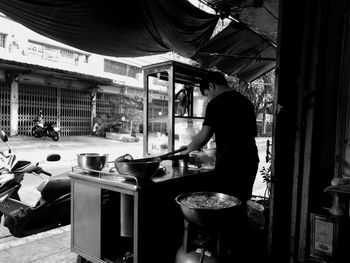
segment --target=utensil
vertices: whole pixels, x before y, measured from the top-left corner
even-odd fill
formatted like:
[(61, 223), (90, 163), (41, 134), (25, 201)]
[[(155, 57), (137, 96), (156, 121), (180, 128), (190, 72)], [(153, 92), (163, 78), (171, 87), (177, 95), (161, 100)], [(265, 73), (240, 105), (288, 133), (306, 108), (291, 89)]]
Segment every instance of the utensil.
[(177, 150), (155, 157), (150, 157), (138, 159), (133, 159), (130, 154), (126, 154), (117, 158), (114, 162), (115, 167), (117, 171), (120, 175), (131, 175), (139, 179), (150, 179), (158, 171), (159, 167), (161, 161), (169, 158), (176, 153), (183, 151), (187, 149), (187, 147), (184, 147)]
[(78, 166), (83, 169), (100, 171), (104, 168), (108, 160), (108, 154), (90, 153), (79, 153), (81, 154), (77, 154), (77, 158)]
[(155, 158), (162, 158), (160, 159), (164, 160), (177, 153), (187, 150), (187, 146), (184, 146), (179, 149), (175, 150), (171, 152), (169, 152), (165, 154), (161, 155)]
[(226, 194), (214, 192), (191, 192), (178, 195), (175, 200), (179, 205), (186, 220), (191, 223), (201, 226), (216, 226), (222, 224), (224, 220), (234, 220), (234, 218), (239, 216), (239, 208), (241, 203), (240, 200), (232, 196)]

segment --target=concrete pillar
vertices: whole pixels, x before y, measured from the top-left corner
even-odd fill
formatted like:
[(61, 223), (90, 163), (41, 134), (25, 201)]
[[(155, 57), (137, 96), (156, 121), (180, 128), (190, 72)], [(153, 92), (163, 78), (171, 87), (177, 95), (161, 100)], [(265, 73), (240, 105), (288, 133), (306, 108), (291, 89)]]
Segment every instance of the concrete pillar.
[(94, 87), (91, 91), (91, 131), (93, 128), (94, 122), (96, 118), (96, 105), (97, 93), (95, 88)]
[(10, 106), (10, 136), (18, 135), (18, 110), (19, 106), (18, 101), (18, 82), (13, 79), (11, 83), (11, 87)]
[(61, 114), (61, 88), (57, 88), (57, 127), (60, 128)]

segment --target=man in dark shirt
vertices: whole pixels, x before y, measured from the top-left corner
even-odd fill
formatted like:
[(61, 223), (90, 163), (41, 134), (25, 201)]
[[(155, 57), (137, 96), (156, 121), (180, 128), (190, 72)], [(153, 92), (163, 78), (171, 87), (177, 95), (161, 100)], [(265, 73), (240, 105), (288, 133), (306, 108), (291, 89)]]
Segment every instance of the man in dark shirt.
[(213, 188), (216, 191), (234, 196), (240, 200), (243, 206), (246, 206), (246, 201), (250, 199), (258, 167), (259, 159), (255, 139), (257, 132), (256, 118), (253, 104), (242, 94), (228, 87), (225, 77), (221, 72), (210, 72), (207, 77), (202, 82), (200, 88), (203, 95), (208, 96), (209, 102), (206, 109), (205, 118), (200, 132), (195, 136), (184, 153), (188, 153), (192, 151), (197, 150), (204, 146), (211, 138), (215, 133), (216, 147), (216, 153), (215, 178)]
[[(206, 188), (210, 191), (227, 194), (238, 198), (241, 202), (239, 211), (229, 224), (222, 233), (224, 242), (227, 246), (227, 254), (239, 259), (240, 257), (247, 259), (247, 256), (250, 252), (249, 240), (252, 238), (249, 232), (247, 209), (247, 202), (251, 197), (253, 186), (258, 168), (259, 159), (255, 139), (257, 132), (256, 118), (253, 104), (244, 96), (240, 93), (228, 87), (225, 77), (221, 72), (210, 72), (207, 77), (202, 82), (200, 87), (202, 95), (208, 96), (209, 101), (206, 108), (205, 117), (202, 127), (198, 134), (194, 137), (184, 153), (189, 153), (202, 147), (215, 135), (216, 145), (216, 154), (215, 173), (213, 179)], [(245, 260), (240, 262), (250, 262)], [(226, 262), (233, 262), (229, 260)]]

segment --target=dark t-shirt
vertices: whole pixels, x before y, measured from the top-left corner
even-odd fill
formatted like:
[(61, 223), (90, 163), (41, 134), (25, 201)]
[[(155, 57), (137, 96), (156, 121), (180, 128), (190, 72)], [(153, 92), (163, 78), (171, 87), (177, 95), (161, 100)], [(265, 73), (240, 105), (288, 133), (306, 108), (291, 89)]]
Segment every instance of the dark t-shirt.
[[(232, 90), (221, 94), (209, 102), (206, 109), (205, 119), (203, 125), (209, 126), (214, 129), (216, 144), (216, 170), (218, 174), (223, 180), (223, 182), (232, 182), (231, 186), (228, 186), (237, 197), (246, 198), (245, 195), (249, 196), (255, 179), (257, 167), (259, 160), (255, 139), (257, 132), (256, 118), (253, 104), (243, 95), (236, 91)], [(243, 193), (238, 193), (233, 189), (240, 187)], [(236, 187), (231, 187), (233, 183)]]

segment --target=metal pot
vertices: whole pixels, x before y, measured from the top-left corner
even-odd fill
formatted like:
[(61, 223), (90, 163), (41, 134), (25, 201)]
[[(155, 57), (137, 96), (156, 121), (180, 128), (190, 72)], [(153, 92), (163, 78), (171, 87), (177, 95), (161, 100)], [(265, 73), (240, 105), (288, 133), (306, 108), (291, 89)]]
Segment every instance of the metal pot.
[(77, 154), (77, 160), (79, 167), (83, 169), (100, 171), (104, 168), (108, 160), (108, 154), (102, 154), (102, 155), (98, 153), (80, 153), (82, 154)]
[(177, 155), (169, 156), (169, 158), (168, 159), (172, 161), (172, 165), (175, 167), (180, 167), (187, 168), (189, 163), (190, 158), (188, 154), (181, 154)]
[[(221, 193), (211, 192), (192, 192), (178, 195), (175, 200), (179, 205), (186, 220), (191, 223), (201, 226), (216, 226), (222, 224), (224, 220), (227, 221), (234, 220), (234, 218), (239, 216), (239, 208), (241, 203), (240, 200), (232, 196)], [(209, 206), (209, 205), (214, 199), (217, 205), (214, 207), (213, 205)], [(226, 204), (224, 206), (220, 204)], [(196, 201), (196, 203), (192, 202)]]
[(152, 177), (157, 171), (159, 167), (161, 161), (167, 159), (171, 156), (178, 152), (186, 150), (186, 148), (182, 148), (157, 157), (151, 157), (138, 159), (134, 159), (130, 154), (126, 154), (122, 156), (117, 158), (114, 162), (115, 167), (117, 171), (120, 175), (124, 175), (128, 176), (130, 175), (139, 179), (148, 179)]

